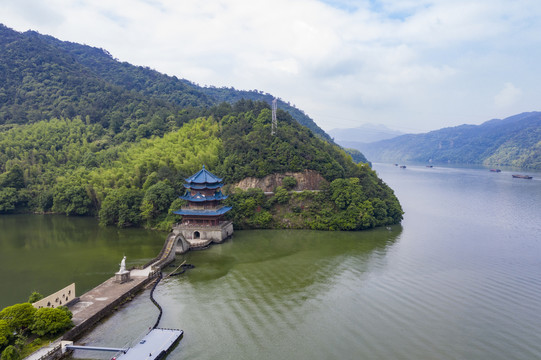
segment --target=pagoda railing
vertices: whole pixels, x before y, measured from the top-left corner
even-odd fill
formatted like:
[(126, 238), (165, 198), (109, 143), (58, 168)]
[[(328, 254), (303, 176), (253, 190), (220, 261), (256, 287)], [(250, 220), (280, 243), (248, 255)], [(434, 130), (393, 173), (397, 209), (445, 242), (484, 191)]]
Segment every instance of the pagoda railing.
[(221, 221), (218, 225), (192, 224), (187, 224), (177, 223), (172, 227), (175, 228), (181, 227), (184, 228), (193, 228), (194, 230), (199, 228), (200, 229), (202, 228), (210, 230), (219, 230), (223, 228), (223, 226), (227, 225), (232, 222), (230, 221)]

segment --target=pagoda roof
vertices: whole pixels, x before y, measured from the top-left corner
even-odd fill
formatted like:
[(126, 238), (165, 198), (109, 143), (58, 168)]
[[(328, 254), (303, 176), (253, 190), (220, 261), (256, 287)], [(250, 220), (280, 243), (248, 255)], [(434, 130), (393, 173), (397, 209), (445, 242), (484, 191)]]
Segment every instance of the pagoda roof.
[(184, 180), (191, 186), (193, 186), (193, 184), (214, 184), (221, 183), (223, 179), (219, 178), (218, 177), (207, 170), (206, 169), (204, 164), (202, 168), (202, 169), (195, 174)]
[(213, 194), (214, 195), (206, 196), (198, 191), (195, 195), (191, 195), (191, 193), (187, 191), (183, 196), (179, 196), (179, 198), (185, 200), (193, 202), (219, 201), (229, 198), (225, 195), (220, 191)]
[(208, 210), (182, 209), (175, 211), (173, 211), (174, 214), (181, 215), (203, 216), (215, 216), (222, 215), (226, 213), (230, 210), (232, 209), (232, 207), (224, 206), (218, 209)]
[(201, 184), (187, 183), (189, 184), (184, 184), (184, 187), (188, 189), (202, 190), (203, 189), (217, 189), (223, 187), (223, 183), (219, 183), (209, 184), (207, 183)]

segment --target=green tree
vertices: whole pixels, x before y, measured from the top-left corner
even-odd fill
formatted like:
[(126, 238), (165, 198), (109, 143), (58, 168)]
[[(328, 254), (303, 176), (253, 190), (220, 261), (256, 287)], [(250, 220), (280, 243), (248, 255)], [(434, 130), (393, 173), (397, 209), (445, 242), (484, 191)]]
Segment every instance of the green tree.
[(17, 204), (19, 200), (18, 193), (16, 189), (11, 187), (5, 187), (0, 189), (0, 213), (4, 213), (11, 212), (15, 209)]
[(47, 335), (53, 335), (58, 333), (69, 328), (73, 325), (70, 316), (66, 310), (61, 308), (52, 308), (44, 307), (37, 310), (34, 319), (34, 321), (31, 327), (32, 332), (40, 336)]
[(42, 189), (38, 194), (36, 198), (35, 197), (36, 206), (36, 210), (43, 212), (49, 211), (52, 208), (53, 204), (53, 193), (52, 189)]
[(278, 186), (275, 190), (274, 194), (274, 198), (277, 203), (281, 204), (285, 204), (289, 202), (290, 196), (288, 190), (282, 186)]
[(289, 190), (293, 189), (297, 184), (297, 180), (293, 177), (289, 176), (286, 176), (282, 181), (282, 186)]
[(16, 335), (14, 343), (15, 346), (18, 350), (22, 351), (22, 350), (25, 346), (27, 342), (28, 338), (24, 335), (20, 333)]
[(34, 291), (34, 293), (33, 291), (29, 297), (28, 302), (29, 303), (34, 303), (44, 298), (44, 297), (41, 293)]
[(0, 348), (1, 348), (9, 344), (9, 342), (12, 336), (12, 331), (7, 321), (2, 319), (0, 319)]
[(141, 218), (139, 213), (139, 209), (142, 199), (142, 191), (134, 188), (130, 188), (122, 187), (123, 188), (111, 190), (102, 203), (99, 213), (100, 224), (105, 226), (108, 225), (115, 225), (119, 227), (126, 227), (139, 224)]
[(67, 306), (58, 306), (57, 309), (60, 309), (64, 311), (71, 320), (73, 316), (73, 314), (72, 313)]
[(159, 180), (157, 172), (152, 172), (152, 173), (148, 175), (143, 185), (143, 187), (142, 189), (146, 192), (150, 186), (155, 185)]
[(240, 228), (245, 227), (253, 227), (253, 222), (254, 218), (258, 212), (258, 208), (262, 207), (265, 204), (266, 198), (262, 190), (258, 188), (251, 188), (245, 191), (237, 187), (234, 192), (235, 193), (229, 195), (228, 199), (225, 200), (225, 204), (232, 207), (231, 211), (227, 213), (227, 217), (234, 222), (234, 224)]
[(350, 204), (359, 204), (363, 199), (363, 191), (358, 178), (351, 178), (347, 179), (337, 179), (331, 182), (329, 189), (331, 198), (334, 202), (338, 208), (344, 210), (348, 208)]
[(11, 345), (8, 345), (3, 351), (0, 357), (0, 360), (20, 360), (21, 358), (20, 354), (16, 347)]
[(263, 210), (256, 213), (253, 218), (253, 225), (257, 228), (265, 228), (269, 227), (271, 223), (273, 218), (271, 213), (265, 210)]
[(11, 187), (17, 189), (25, 188), (24, 175), (23, 171), (19, 165), (14, 165), (5, 175), (2, 185), (1, 183), (0, 185), (6, 187)]
[(54, 188), (53, 203), (52, 210), (59, 213), (64, 213), (67, 215), (90, 215), (92, 202), (83, 183), (84, 180), (81, 178), (73, 177), (59, 182)]
[(34, 316), (36, 313), (36, 309), (29, 303), (20, 303), (4, 308), (0, 313), (0, 319), (5, 320), (12, 331), (21, 332), (30, 327), (34, 320)]
[(377, 222), (374, 216), (374, 209), (371, 202), (368, 199), (361, 204), (360, 209), (360, 228), (362, 229), (366, 229), (375, 227)]
[(167, 214), (167, 211), (175, 198), (175, 191), (168, 181), (161, 181), (149, 187), (145, 193), (141, 206), (141, 215), (143, 219), (150, 221), (156, 218), (160, 214)]

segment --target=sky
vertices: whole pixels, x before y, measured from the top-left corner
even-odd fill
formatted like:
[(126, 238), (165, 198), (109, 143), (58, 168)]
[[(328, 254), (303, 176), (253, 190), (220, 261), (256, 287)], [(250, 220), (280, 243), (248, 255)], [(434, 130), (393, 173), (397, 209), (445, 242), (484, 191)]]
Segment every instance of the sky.
[(403, 132), (418, 133), (461, 124), (478, 124), (494, 118), (502, 118), (523, 112), (540, 110), (541, 76), (541, 0), (202, 0), (0, 0), (0, 23), (18, 31), (34, 30), (57, 38), (105, 49), (118, 59), (136, 65), (147, 66), (165, 74), (186, 79), (203, 86), (229, 87), (267, 92), (300, 108), (326, 131), (336, 128), (353, 128), (365, 123), (380, 124)]

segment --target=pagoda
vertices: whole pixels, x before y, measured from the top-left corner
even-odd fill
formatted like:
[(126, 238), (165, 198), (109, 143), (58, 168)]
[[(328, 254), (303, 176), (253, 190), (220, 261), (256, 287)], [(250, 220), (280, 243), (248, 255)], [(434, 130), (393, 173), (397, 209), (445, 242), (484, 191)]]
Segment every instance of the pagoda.
[(207, 170), (204, 165), (201, 170), (187, 179), (185, 184), (186, 192), (180, 198), (189, 202), (179, 210), (172, 212), (182, 216), (181, 222), (175, 225), (173, 231), (182, 235), (192, 248), (205, 247), (212, 242), (219, 243), (230, 237), (233, 233), (233, 222), (224, 220), (224, 215), (233, 208), (222, 205), (221, 201), (227, 198), (221, 191), (223, 185), (222, 180)]

